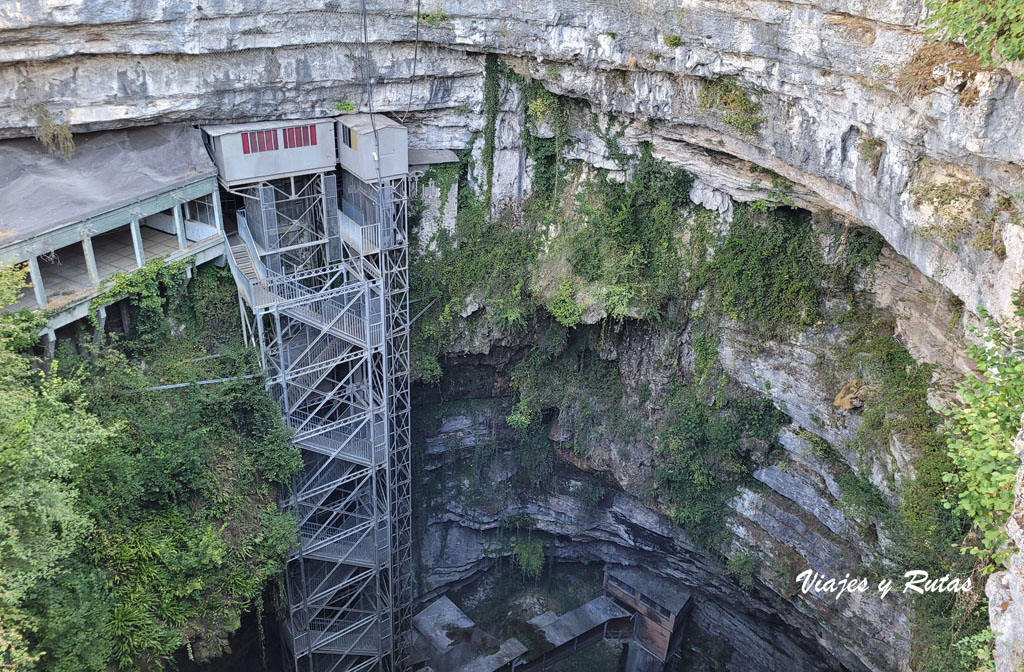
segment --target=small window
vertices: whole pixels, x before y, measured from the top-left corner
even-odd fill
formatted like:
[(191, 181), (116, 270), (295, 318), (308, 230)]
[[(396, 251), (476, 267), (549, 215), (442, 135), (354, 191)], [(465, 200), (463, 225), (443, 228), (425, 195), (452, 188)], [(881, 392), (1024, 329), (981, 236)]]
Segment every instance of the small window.
[(276, 129), (264, 131), (246, 132), (241, 134), (243, 155), (244, 154), (277, 150), (279, 148)]
[(641, 603), (657, 614), (667, 619), (671, 617), (671, 613), (663, 607), (644, 595), (640, 595), (639, 599)]
[(350, 148), (354, 149), (353, 140), (351, 130), (348, 126), (342, 124), (342, 139), (344, 144)]
[(299, 126), (283, 129), (284, 139), (284, 145), (286, 149), (299, 147), (312, 146), (317, 144), (316, 129), (316, 125), (307, 125), (305, 126)]

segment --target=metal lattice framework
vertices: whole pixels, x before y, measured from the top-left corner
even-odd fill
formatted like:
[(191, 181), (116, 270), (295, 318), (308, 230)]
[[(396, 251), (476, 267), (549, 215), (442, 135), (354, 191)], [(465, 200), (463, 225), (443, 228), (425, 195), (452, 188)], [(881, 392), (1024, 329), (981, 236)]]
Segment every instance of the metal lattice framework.
[(234, 188), (246, 206), (238, 211), (238, 234), (229, 238), (229, 262), (240, 291), (244, 337), (259, 348), (269, 391), (280, 404), (305, 462), (286, 504), (294, 509), (299, 523), (299, 544), (287, 563), (284, 639), (296, 670), (314, 672), (377, 670), (388, 672), (403, 669), (412, 595), (411, 557), (407, 185), (405, 176), (368, 185), (342, 171), (346, 188), (339, 209), (337, 175), (330, 171)]

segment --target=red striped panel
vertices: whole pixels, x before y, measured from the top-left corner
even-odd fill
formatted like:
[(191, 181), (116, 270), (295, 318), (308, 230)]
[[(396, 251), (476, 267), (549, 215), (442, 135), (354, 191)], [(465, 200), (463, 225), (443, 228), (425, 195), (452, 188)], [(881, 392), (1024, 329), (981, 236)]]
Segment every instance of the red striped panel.
[(316, 125), (312, 125), (308, 128), (310, 128), (310, 145), (317, 145), (316, 129)]
[(249, 154), (250, 150), (248, 133), (242, 133), (241, 135), (243, 154)]
[(278, 134), (276, 130), (272, 130), (274, 131), (269, 131), (271, 134), (273, 142), (273, 149), (275, 150), (279, 149)]
[(309, 132), (309, 126), (303, 126), (302, 129), (302, 145), (307, 147), (310, 143)]
[(258, 147), (257, 151), (261, 152), (266, 151), (265, 138), (264, 132), (260, 131), (256, 133), (257, 139), (257, 147)]
[(285, 139), (284, 143), (286, 148), (294, 148), (294, 128), (289, 128), (285, 130)]

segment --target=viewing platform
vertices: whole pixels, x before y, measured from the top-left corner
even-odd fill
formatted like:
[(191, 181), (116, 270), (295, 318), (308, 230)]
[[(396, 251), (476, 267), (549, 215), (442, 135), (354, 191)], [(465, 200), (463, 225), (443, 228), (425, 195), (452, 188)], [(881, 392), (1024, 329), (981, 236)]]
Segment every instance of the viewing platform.
[(204, 147), (200, 131), (184, 125), (167, 125), (75, 135), (75, 150), (67, 160), (49, 153), (44, 145), (32, 138), (0, 141), (0, 200), (6, 207), (0, 214), (0, 265), (28, 264), (30, 282), (20, 302), (8, 309), (56, 309), (46, 328), (53, 330), (86, 316), (91, 300), (100, 294), (103, 281), (118, 273), (134, 271), (157, 257), (170, 261), (192, 258), (199, 265), (224, 255), (223, 221), (215, 166)]

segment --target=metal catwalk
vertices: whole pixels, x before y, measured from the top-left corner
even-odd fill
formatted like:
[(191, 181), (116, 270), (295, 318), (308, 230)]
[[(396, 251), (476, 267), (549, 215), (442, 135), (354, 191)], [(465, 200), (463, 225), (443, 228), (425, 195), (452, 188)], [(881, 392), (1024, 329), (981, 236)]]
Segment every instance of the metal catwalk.
[(390, 671), (403, 669), (412, 592), (410, 507), (409, 344), (407, 216), (407, 178), (403, 176), (368, 184), (341, 170), (344, 191), (339, 194), (337, 172), (331, 171), (233, 187), (246, 206), (237, 212), (238, 233), (229, 237), (229, 263), (239, 288), (244, 337), (259, 348), (269, 390), (278, 401), (305, 463), (287, 500), (299, 522), (299, 544), (287, 563), (284, 639), (295, 668), (301, 672)]

